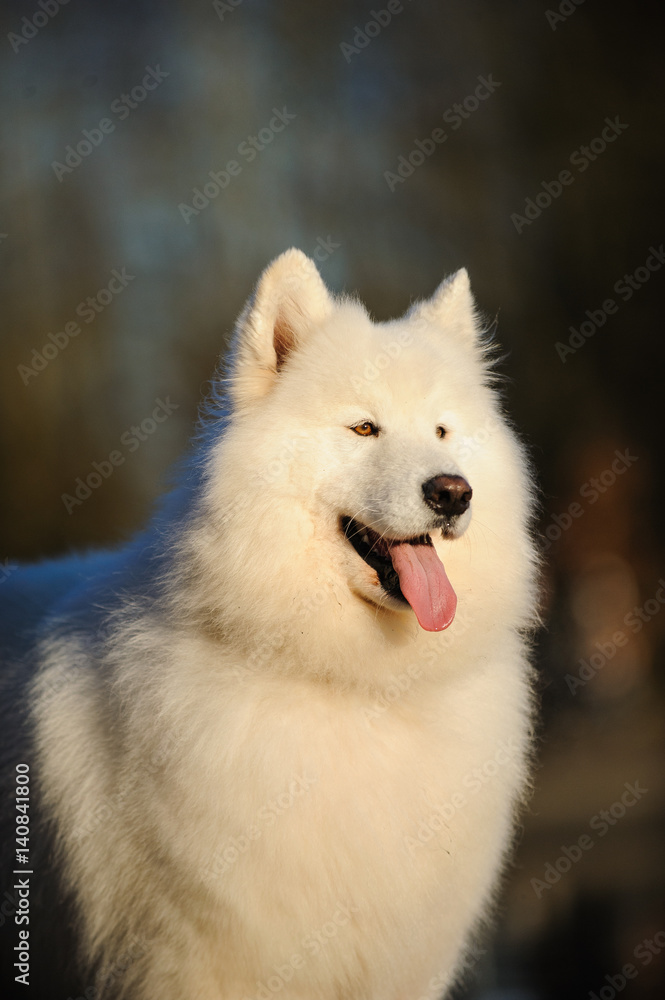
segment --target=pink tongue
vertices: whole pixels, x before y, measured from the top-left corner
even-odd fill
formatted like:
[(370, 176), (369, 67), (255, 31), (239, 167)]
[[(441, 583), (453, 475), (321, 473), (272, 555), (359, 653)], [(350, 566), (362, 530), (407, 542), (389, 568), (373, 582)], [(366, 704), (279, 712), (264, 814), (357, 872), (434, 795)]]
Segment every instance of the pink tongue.
[(428, 631), (441, 631), (451, 624), (455, 616), (457, 601), (456, 595), (449, 581), (443, 565), (432, 545), (400, 543), (390, 547), (390, 551), (394, 568), (398, 575), (401, 591), (413, 609), (421, 626)]

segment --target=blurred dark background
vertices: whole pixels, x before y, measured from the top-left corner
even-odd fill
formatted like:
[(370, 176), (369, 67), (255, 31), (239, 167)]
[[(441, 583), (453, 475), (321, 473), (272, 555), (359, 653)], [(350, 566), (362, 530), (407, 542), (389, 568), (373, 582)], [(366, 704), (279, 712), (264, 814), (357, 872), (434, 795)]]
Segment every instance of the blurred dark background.
[(663, 681), (665, 574), (662, 521), (663, 335), (655, 310), (665, 271), (663, 203), (663, 36), (660, 4), (467, 0), (365, 4), (251, 0), (180, 2), (36, 2), (3, 4), (0, 236), (2, 351), (0, 374), (0, 585), (17, 561), (123, 540), (143, 523), (191, 433), (198, 406), (238, 311), (265, 263), (292, 244), (315, 256), (330, 287), (357, 292), (381, 320), (431, 292), (444, 275), (465, 264), (488, 324), (497, 320), (508, 406), (528, 442), (541, 487), (547, 631), (537, 640), (542, 723), (535, 791), (501, 902), (498, 929), (487, 939), (460, 996), (520, 1000), (625, 996), (631, 1000), (665, 996), (665, 807)]

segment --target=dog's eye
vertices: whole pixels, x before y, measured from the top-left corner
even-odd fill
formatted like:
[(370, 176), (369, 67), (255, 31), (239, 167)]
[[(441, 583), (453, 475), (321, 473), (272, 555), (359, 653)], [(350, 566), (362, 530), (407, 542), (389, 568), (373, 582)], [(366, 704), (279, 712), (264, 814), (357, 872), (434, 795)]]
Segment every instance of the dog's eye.
[(445, 427), (438, 425), (436, 429), (437, 436), (442, 439), (445, 437), (447, 432)]
[(370, 421), (365, 421), (350, 428), (357, 434), (361, 436), (378, 436), (378, 427)]

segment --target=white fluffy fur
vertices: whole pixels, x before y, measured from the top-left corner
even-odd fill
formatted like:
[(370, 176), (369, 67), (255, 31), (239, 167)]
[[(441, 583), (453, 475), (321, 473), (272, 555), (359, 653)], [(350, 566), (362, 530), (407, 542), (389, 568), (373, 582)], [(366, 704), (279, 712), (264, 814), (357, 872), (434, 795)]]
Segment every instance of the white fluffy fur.
[[(138, 940), (127, 970), (113, 979), (120, 996), (139, 1000), (238, 1000), (278, 996), (290, 1000), (433, 1000), (452, 982), (471, 934), (490, 905), (527, 777), (531, 713), (524, 633), (534, 619), (534, 556), (528, 532), (531, 490), (522, 450), (506, 422), (490, 381), (464, 270), (397, 321), (374, 325), (359, 302), (331, 297), (310, 260), (292, 249), (269, 266), (238, 322), (227, 387), (210, 410), (188, 482), (156, 518), (150, 531), (90, 582), (89, 591), (59, 611), (59, 625), (42, 646), (43, 665), (35, 693), (42, 787), (57, 823), (66, 876), (81, 906), (87, 959), (108, 969)], [(338, 517), (349, 513), (398, 538), (430, 530), (420, 483), (441, 472), (463, 474), (473, 487), (472, 513), (462, 538), (434, 541), (458, 597), (458, 616), (446, 632), (423, 632), (412, 611), (380, 596), (376, 576), (341, 536)], [(381, 425), (379, 437), (359, 437), (348, 428), (365, 419)]]

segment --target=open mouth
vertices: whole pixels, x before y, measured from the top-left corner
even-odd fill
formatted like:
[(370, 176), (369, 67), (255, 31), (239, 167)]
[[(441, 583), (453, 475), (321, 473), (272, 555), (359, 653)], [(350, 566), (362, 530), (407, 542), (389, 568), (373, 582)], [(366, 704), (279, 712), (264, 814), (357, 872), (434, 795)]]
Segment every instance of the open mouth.
[(456, 609), (457, 599), (441, 561), (428, 534), (408, 539), (389, 539), (349, 517), (342, 517), (341, 530), (362, 560), (376, 572), (380, 585), (387, 595), (412, 607), (421, 626), (428, 631), (441, 631), (452, 623)]

